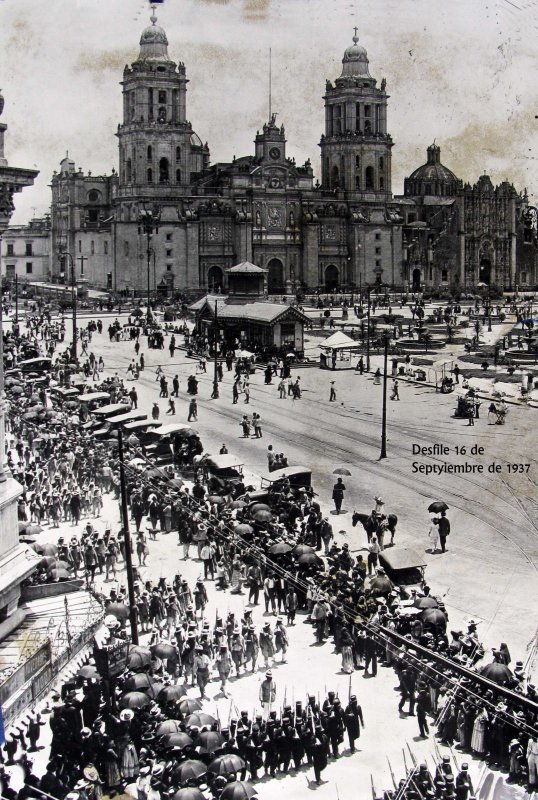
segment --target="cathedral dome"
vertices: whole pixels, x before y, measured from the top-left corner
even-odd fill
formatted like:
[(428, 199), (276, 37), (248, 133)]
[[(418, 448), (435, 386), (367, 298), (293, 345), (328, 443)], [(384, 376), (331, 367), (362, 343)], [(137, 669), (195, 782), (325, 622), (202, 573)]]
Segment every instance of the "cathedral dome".
[(453, 194), (459, 182), (455, 174), (440, 162), (440, 146), (433, 144), (427, 148), (427, 162), (412, 172), (405, 182), (407, 189), (406, 194), (445, 195)]
[(342, 62), (343, 66), (341, 77), (371, 77), (369, 73), (369, 64), (366, 50), (363, 46), (358, 44), (357, 28), (353, 37), (353, 44), (346, 48)]
[(140, 51), (138, 61), (145, 61), (150, 60), (157, 61), (168, 61), (169, 59), (167, 50), (168, 40), (164, 29), (156, 24), (157, 18), (153, 15), (151, 18), (152, 25), (148, 26), (142, 33), (140, 41)]

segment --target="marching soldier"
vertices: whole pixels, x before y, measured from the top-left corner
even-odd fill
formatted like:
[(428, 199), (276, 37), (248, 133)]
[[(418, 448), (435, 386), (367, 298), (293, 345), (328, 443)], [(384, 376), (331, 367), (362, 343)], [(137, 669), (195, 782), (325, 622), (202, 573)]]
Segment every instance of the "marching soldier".
[(344, 717), (344, 721), (346, 728), (351, 752), (355, 753), (355, 742), (360, 736), (360, 730), (361, 726), (364, 727), (364, 723), (362, 709), (358, 703), (356, 695), (351, 695), (350, 701), (345, 710)]

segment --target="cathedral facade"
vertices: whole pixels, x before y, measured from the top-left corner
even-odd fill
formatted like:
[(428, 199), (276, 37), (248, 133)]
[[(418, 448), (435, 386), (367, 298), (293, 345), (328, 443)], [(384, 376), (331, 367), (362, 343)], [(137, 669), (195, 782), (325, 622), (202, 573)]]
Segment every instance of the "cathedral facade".
[[(397, 287), (465, 287), (484, 281), (508, 288), (535, 282), (536, 238), (526, 199), (506, 183), (494, 188), (486, 175), (474, 186), (465, 185), (440, 163), (439, 148), (428, 149), (428, 163), (406, 178), (404, 196), (394, 198), (391, 185), (392, 141), (388, 128), (386, 81), (371, 77), (367, 54), (355, 35), (343, 58), (341, 75), (325, 84), (325, 129), (320, 137), (321, 183), (315, 181), (310, 159), (300, 166), (288, 153), (285, 130), (273, 114), (256, 134), (253, 153), (224, 163), (211, 163), (209, 147), (196, 133), (187, 117), (187, 74), (185, 65), (169, 60), (167, 35), (154, 16), (141, 37), (138, 58), (123, 71), (123, 121), (118, 125), (119, 169), (108, 177), (83, 174), (67, 156), (52, 180), (52, 237), (51, 280), (63, 280), (62, 252), (69, 252), (77, 262), (76, 272), (95, 287), (144, 293), (201, 290), (226, 292), (226, 270), (239, 262), (252, 262), (267, 271), (267, 294), (295, 293), (301, 287), (333, 289), (381, 284)], [(149, 229), (143, 225), (150, 214), (158, 224)]]

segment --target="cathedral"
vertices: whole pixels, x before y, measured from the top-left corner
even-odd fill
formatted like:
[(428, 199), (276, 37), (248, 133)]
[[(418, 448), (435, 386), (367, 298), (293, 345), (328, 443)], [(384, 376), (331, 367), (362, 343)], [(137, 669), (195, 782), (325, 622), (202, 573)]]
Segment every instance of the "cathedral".
[(93, 286), (143, 295), (149, 290), (170, 295), (175, 291), (227, 292), (227, 269), (246, 261), (265, 270), (267, 295), (295, 294), (299, 289), (324, 289), (384, 285), (400, 288), (465, 288), (481, 283), (510, 288), (536, 283), (536, 217), (525, 198), (506, 182), (494, 188), (488, 176), (482, 176), (475, 185), (465, 184), (440, 162), (440, 148), (434, 144), (427, 150), (427, 163), (410, 174), (401, 197), (392, 195), (391, 170), (393, 140), (388, 130), (388, 96), (385, 78), (379, 82), (371, 75), (367, 53), (355, 34), (343, 57), (341, 74), (324, 84), (325, 128), (320, 137), (321, 182), (315, 181), (311, 160), (299, 165), (288, 155), (285, 129), (273, 114), (256, 134), (253, 153), (225, 163), (211, 163), (209, 147), (195, 131), (187, 115), (187, 66), (169, 60), (167, 35), (153, 14), (150, 25), (142, 33), (138, 58), (123, 72), (123, 121), (118, 125), (119, 169), (108, 176), (84, 174), (67, 155), (52, 179), (50, 279), (64, 280), (66, 251), (76, 263), (76, 274)]

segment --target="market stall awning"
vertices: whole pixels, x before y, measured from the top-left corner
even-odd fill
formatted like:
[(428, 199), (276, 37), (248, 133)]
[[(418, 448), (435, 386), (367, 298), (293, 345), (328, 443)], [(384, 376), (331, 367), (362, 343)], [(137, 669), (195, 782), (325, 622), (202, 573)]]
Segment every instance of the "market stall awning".
[(322, 343), (319, 345), (323, 349), (348, 349), (360, 347), (360, 344), (339, 330), (332, 335)]

